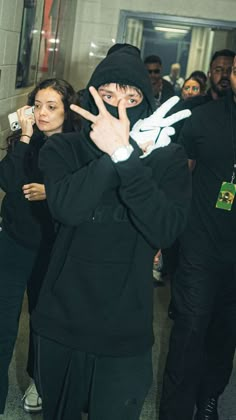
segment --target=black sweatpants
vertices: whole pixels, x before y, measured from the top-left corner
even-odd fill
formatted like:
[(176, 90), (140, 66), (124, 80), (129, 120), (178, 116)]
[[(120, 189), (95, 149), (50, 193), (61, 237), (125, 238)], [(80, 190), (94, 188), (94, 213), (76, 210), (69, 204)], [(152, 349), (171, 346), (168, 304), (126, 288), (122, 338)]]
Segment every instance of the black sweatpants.
[[(53, 240), (48, 238), (48, 239), (41, 242), (41, 245), (36, 255), (35, 255), (33, 267), (31, 271), (30, 277), (28, 278), (27, 285), (28, 307), (29, 312), (30, 316), (36, 306), (41, 288), (49, 263), (51, 251), (53, 244)], [(27, 362), (27, 371), (30, 377), (34, 379), (34, 374), (35, 358), (34, 351), (33, 330), (31, 326), (31, 322), (30, 320), (29, 337), (28, 359)]]
[(218, 396), (223, 392), (229, 380), (232, 371), (236, 342), (236, 261), (229, 261), (210, 255), (210, 249), (203, 249), (194, 245), (194, 238), (192, 238), (191, 245), (187, 241), (180, 249), (180, 262), (172, 286), (172, 298), (174, 310), (174, 323), (170, 338), (168, 355), (164, 375), (163, 388), (160, 409), (160, 420), (191, 420), (194, 408), (199, 398)]
[(138, 420), (146, 396), (152, 381), (152, 363), (151, 350), (143, 355), (132, 357), (117, 357), (99, 356), (78, 351), (41, 337), (35, 336), (37, 366), (35, 370), (37, 387), (43, 400), (43, 412), (44, 420), (81, 420), (82, 411), (88, 412), (88, 420)]
[(11, 360), (18, 331), (19, 320), (25, 289), (26, 291), (27, 282), (30, 277), (37, 253), (33, 250), (23, 247), (17, 243), (2, 229), (0, 232), (0, 414), (3, 414), (8, 391), (8, 371)]

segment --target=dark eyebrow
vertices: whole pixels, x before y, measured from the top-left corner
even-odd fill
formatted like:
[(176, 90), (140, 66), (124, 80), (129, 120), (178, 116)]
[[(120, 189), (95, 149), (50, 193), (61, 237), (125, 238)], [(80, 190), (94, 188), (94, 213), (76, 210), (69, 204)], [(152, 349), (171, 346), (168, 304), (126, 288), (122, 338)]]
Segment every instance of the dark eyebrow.
[[(50, 101), (47, 101), (47, 103), (57, 103), (57, 101), (52, 101), (54, 100)], [(35, 102), (37, 102), (41, 103), (41, 101), (35, 99)]]
[(133, 93), (131, 93), (127, 95), (131, 97), (135, 96), (139, 96), (141, 95), (137, 92)]
[[(129, 98), (143, 98), (143, 95), (142, 95), (138, 92), (135, 91), (134, 93), (127, 93), (125, 89), (123, 90)], [(106, 87), (99, 87), (98, 90), (100, 92), (102, 92), (106, 94), (114, 95), (115, 93), (115, 92), (105, 88)]]
[(233, 67), (229, 65), (227, 65), (223, 66), (225, 65), (219, 65), (212, 68), (217, 69), (229, 69)]
[(114, 92), (108, 89), (102, 87), (98, 89), (100, 90), (98, 91), (105, 91), (107, 93), (112, 93), (110, 94), (114, 93)]

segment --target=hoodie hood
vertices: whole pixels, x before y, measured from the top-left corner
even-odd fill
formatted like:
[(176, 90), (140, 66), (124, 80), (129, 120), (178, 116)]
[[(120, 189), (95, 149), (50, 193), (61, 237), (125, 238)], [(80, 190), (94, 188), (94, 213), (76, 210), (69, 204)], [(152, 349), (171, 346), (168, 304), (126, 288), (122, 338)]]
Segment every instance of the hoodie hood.
[[(98, 110), (93, 98), (88, 89), (91, 85), (97, 89), (102, 85), (112, 83), (131, 86), (139, 88), (143, 95), (143, 99), (141, 103), (134, 107), (127, 108), (127, 115), (130, 121), (130, 130), (139, 119), (144, 119), (153, 113), (155, 109), (155, 102), (149, 77), (146, 69), (140, 57), (140, 53), (137, 47), (134, 47), (128, 44), (116, 44), (113, 48), (108, 51), (108, 54), (95, 69), (87, 86), (83, 94), (83, 107), (94, 115), (98, 115)], [(87, 120), (82, 120), (82, 133), (87, 140), (89, 145), (98, 156), (103, 154), (91, 140), (89, 136), (89, 133), (91, 129), (91, 122)], [(107, 109), (113, 116), (118, 117), (118, 108), (116, 107), (110, 106), (104, 102)]]
[(138, 88), (142, 91), (146, 105), (146, 116), (147, 116), (153, 113), (155, 109), (155, 104), (150, 81), (147, 71), (140, 57), (139, 50), (135, 47), (125, 44), (124, 45), (118, 44), (118, 49), (114, 48), (96, 68), (87, 86), (83, 105), (89, 110), (94, 111), (94, 102), (88, 90), (89, 86), (93, 86), (97, 89), (102, 85), (112, 83), (133, 86)]

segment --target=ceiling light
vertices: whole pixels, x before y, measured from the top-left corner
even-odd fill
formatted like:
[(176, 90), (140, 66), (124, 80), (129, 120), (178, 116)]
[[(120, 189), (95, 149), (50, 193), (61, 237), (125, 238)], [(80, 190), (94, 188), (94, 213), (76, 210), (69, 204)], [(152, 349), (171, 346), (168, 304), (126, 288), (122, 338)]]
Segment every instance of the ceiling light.
[(186, 29), (171, 28), (165, 27), (161, 27), (157, 26), (153, 28), (157, 31), (166, 32), (180, 33), (185, 34), (189, 31)]

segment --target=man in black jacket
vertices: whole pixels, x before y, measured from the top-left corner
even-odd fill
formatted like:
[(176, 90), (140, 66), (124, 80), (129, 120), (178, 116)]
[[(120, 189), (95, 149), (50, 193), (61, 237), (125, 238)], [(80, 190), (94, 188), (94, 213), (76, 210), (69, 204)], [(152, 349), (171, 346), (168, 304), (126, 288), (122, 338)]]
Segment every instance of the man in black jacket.
[(174, 89), (171, 83), (163, 78), (161, 73), (162, 71), (162, 62), (159, 56), (155, 55), (151, 55), (144, 58), (144, 63), (147, 69), (151, 83), (156, 106), (158, 107), (170, 98), (175, 95)]
[(45, 420), (62, 420), (81, 419), (81, 412), (88, 410), (90, 420), (122, 420), (126, 418), (137, 420), (152, 380), (151, 350), (153, 343), (152, 316), (152, 263), (156, 250), (172, 243), (185, 227), (190, 197), (190, 181), (185, 154), (181, 146), (169, 144), (168, 137), (172, 130), (170, 126), (161, 130), (160, 126), (169, 125), (163, 117), (168, 110), (164, 108), (154, 119), (160, 121), (154, 124), (153, 117), (147, 118), (155, 110), (149, 78), (137, 51), (129, 46), (122, 47), (107, 56), (95, 69), (84, 95), (84, 109), (74, 106), (73, 110), (80, 113), (84, 118), (82, 130), (79, 135), (56, 136), (48, 142), (41, 154), (41, 167), (45, 175), (45, 182), (49, 206), (54, 218), (61, 224), (37, 308), (32, 319), (37, 336), (36, 345), (38, 352), (38, 386), (42, 395)]
[(235, 181), (236, 167), (236, 58), (231, 69), (231, 81), (232, 89), (220, 99), (212, 101), (196, 109), (191, 117), (186, 122), (180, 134), (179, 142), (186, 148), (191, 168), (195, 167), (193, 177), (193, 196), (187, 228), (180, 238), (180, 256), (176, 274), (172, 283), (172, 295), (174, 324), (171, 333), (169, 350), (164, 377), (164, 383), (160, 411), (160, 420), (188, 420), (192, 418), (195, 403), (198, 408), (194, 420), (218, 420), (217, 403), (229, 380), (232, 370), (236, 341), (236, 201), (235, 197), (236, 189)]
[[(227, 49), (215, 51), (211, 59), (208, 73), (209, 83), (209, 88), (206, 93), (206, 95), (199, 95), (180, 101), (171, 109), (170, 113), (177, 112), (184, 109), (189, 109), (193, 112), (199, 106), (205, 105), (207, 103), (213, 100), (217, 100), (225, 96), (231, 90), (230, 83), (230, 76), (235, 53), (234, 51)], [(172, 141), (177, 141), (179, 135), (184, 123), (184, 120), (180, 120), (175, 126), (175, 134), (173, 138), (172, 136)]]

